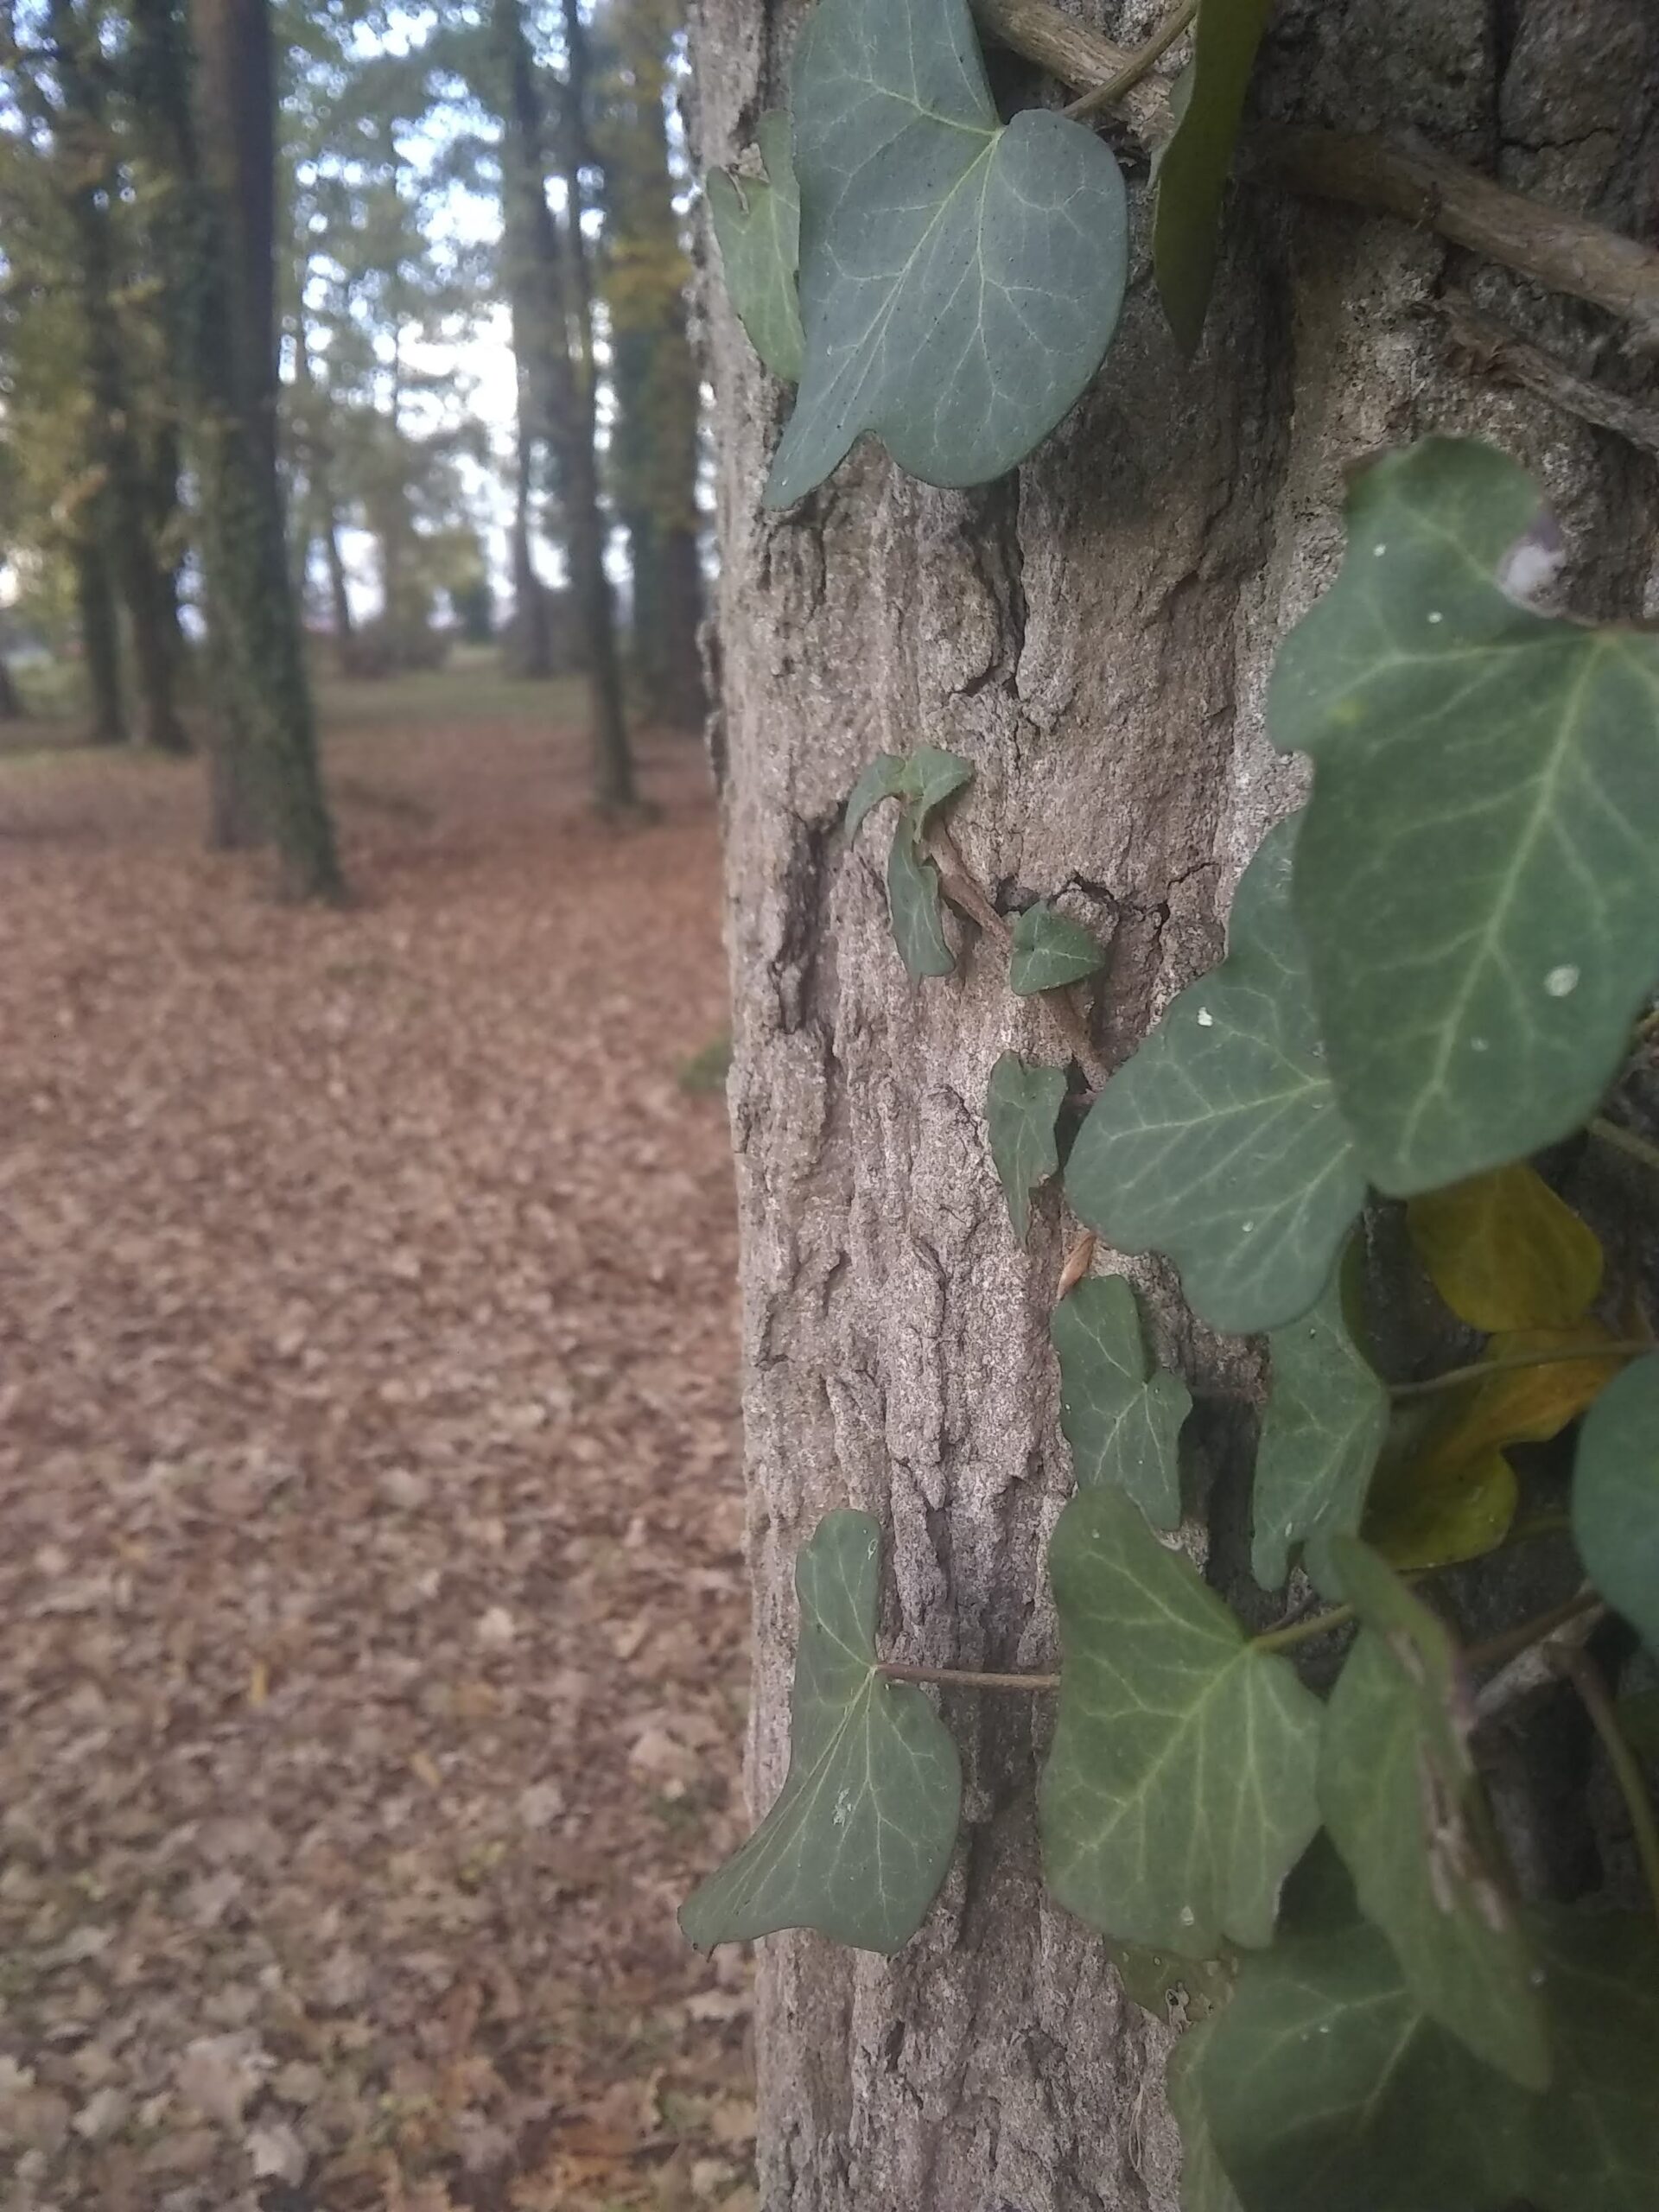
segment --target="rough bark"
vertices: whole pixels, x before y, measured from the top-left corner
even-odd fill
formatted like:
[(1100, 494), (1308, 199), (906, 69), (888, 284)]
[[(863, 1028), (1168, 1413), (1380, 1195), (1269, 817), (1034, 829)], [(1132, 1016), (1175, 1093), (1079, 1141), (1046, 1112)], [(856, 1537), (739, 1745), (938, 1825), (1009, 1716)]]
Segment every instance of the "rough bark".
[[(931, 742), (971, 755), (978, 774), (954, 822), (969, 864), (1001, 906), (1054, 894), (1111, 942), (1095, 1028), (1109, 1063), (1122, 1059), (1173, 992), (1217, 957), (1232, 885), (1265, 827), (1299, 798), (1300, 773), (1268, 745), (1261, 710), (1273, 651), (1334, 570), (1344, 467), (1373, 449), (1437, 429), (1487, 435), (1542, 476), (1573, 548), (1567, 590), (1585, 613), (1638, 613), (1655, 572), (1655, 467), (1531, 392), (1497, 389), (1449, 363), (1427, 304), (1452, 276), (1585, 365), (1596, 335), (1587, 310), (1537, 298), (1398, 221), (1299, 206), (1262, 188), (1238, 196), (1208, 339), (1195, 365), (1179, 359), (1143, 282), (1096, 389), (1017, 477), (957, 495), (906, 480), (867, 441), (831, 483), (784, 516), (760, 509), (766, 461), (788, 401), (750, 353), (711, 269), (703, 295), (715, 417), (720, 539), (714, 744), (727, 830), (751, 1548), (756, 1588), (757, 1684), (750, 1794), (763, 1808), (784, 1773), (796, 1551), (824, 1510), (850, 1503), (882, 1516), (893, 1557), (883, 1633), (894, 1656), (969, 1668), (1041, 1668), (1054, 1656), (1041, 1550), (1068, 1486), (1045, 1331), (1065, 1232), (1052, 1194), (1025, 1252), (1013, 1240), (985, 1143), (982, 1104), (991, 1063), (1009, 1046), (1052, 1052), (988, 951), (966, 941), (958, 979), (912, 987), (888, 941), (875, 823), (849, 850), (836, 835), (840, 804), (871, 753)], [(890, 1963), (796, 1935), (762, 1945), (758, 2021), (763, 2212), (1081, 2212), (1174, 2205), (1177, 2151), (1159, 2089), (1163, 2035), (1120, 1997), (1097, 1941), (1042, 1899), (1032, 1830), (1033, 1762), (1042, 1724), (1026, 1700), (945, 1699), (968, 1764), (964, 1839), (942, 1900), (918, 1937)], [(1638, 233), (1654, 203), (1655, 21), (1641, 0), (1289, 0), (1277, 13), (1258, 98), (1283, 120), (1419, 133), (1506, 181)], [(730, 160), (784, 96), (797, 10), (756, 0), (698, 0), (693, 22), (698, 165)], [(1207, 1419), (1211, 1573), (1230, 1581), (1243, 1517), (1236, 1421)], [(1248, 1362), (1187, 1322), (1154, 1266), (1164, 1344), (1200, 1388), (1249, 1386)], [(1164, 2), (1077, 10), (1129, 42), (1147, 34)], [(996, 80), (1013, 98), (1055, 97), (1036, 73), (999, 56)]]

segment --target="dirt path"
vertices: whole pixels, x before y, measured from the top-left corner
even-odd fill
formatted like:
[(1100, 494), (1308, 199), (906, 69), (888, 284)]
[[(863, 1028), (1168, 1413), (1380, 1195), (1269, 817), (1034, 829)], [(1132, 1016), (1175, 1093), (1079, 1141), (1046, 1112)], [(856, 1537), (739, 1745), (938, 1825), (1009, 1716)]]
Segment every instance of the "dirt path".
[(575, 742), (506, 716), (467, 728), (355, 734), (334, 749), (358, 912), (294, 914), (261, 903), (245, 864), (199, 855), (195, 772), (91, 755), (0, 763), (0, 2196), (9, 2212), (270, 2212), (751, 2205), (742, 1971), (691, 1958), (671, 1916), (691, 1876), (730, 1841), (747, 1630), (734, 1435), (733, 1229), (721, 1103), (683, 1089), (677, 1071), (725, 1027), (712, 820), (694, 747), (648, 749), (660, 824), (616, 838), (582, 817)]

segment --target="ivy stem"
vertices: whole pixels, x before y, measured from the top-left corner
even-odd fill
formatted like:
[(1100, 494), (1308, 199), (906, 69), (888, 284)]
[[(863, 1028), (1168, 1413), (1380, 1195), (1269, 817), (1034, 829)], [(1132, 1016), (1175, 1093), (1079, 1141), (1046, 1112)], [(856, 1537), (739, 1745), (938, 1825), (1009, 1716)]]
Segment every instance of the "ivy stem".
[(1285, 1625), (1259, 1633), (1249, 1639), (1251, 1649), (1270, 1651), (1289, 1649), (1346, 1624), (1354, 1618), (1354, 1606), (1344, 1602)]
[(1588, 1125), (1590, 1134), (1603, 1142), (1623, 1152), (1653, 1170), (1659, 1171), (1659, 1147), (1630, 1129), (1605, 1117), (1596, 1117)]
[(1083, 120), (1112, 105), (1143, 78), (1191, 25), (1198, 11), (1198, 0), (1179, 0), (1179, 4), (1139, 48), (1134, 49), (1122, 68), (1110, 79), (1065, 108), (1062, 113), (1073, 119)]
[(1390, 1395), (1396, 1399), (1411, 1399), (1456, 1388), (1466, 1382), (1483, 1381), (1497, 1375), (1561, 1363), (1590, 1363), (1643, 1357), (1656, 1349), (1652, 1342), (1642, 1339), (1612, 1341), (1602, 1345), (1561, 1348), (1530, 1353), (1509, 1354), (1456, 1367), (1421, 1381), (1390, 1386)]
[(951, 1688), (1035, 1694), (1057, 1692), (1061, 1685), (1058, 1675), (1014, 1674), (935, 1668), (886, 1661), (878, 1662), (876, 1672), (887, 1680)]
[(1554, 1663), (1573, 1685), (1599, 1738), (1630, 1815), (1635, 1844), (1651, 1898), (1656, 1917), (1659, 1917), (1659, 1827), (1640, 1764), (1621, 1728), (1604, 1676), (1592, 1657), (1582, 1648), (1568, 1648), (1553, 1656)]
[[(994, 939), (1006, 954), (1011, 944), (1011, 929), (974, 877), (949, 830), (938, 825), (929, 831), (928, 845), (941, 870), (941, 887), (946, 897)], [(1081, 1014), (1065, 988), (1038, 993), (1067, 1048), (1096, 1091), (1105, 1081), (1106, 1071)]]
[(1593, 1591), (1586, 1587), (1557, 1605), (1481, 1643), (1468, 1647), (1463, 1654), (1465, 1663), (1474, 1669), (1501, 1664), (1570, 1622), (1599, 1607), (1601, 1602)]

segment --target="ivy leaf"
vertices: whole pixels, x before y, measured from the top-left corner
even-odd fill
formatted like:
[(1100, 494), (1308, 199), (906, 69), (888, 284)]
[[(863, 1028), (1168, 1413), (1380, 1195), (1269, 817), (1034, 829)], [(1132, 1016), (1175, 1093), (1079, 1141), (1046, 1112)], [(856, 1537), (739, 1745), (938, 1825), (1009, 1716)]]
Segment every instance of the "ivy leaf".
[(873, 806), (888, 798), (905, 799), (914, 832), (919, 836), (931, 814), (943, 803), (973, 779), (974, 764), (960, 756), (933, 747), (922, 747), (903, 755), (884, 753), (874, 757), (861, 774), (846, 804), (843, 835), (850, 844)]
[(1010, 987), (1017, 995), (1028, 995), (1071, 984), (1095, 973), (1103, 963), (1105, 952), (1088, 931), (1047, 904), (1040, 902), (1017, 915), (1011, 931)]
[(1181, 1518), (1177, 1438), (1192, 1405), (1191, 1395), (1180, 1376), (1156, 1370), (1145, 1345), (1137, 1301), (1132, 1287), (1120, 1277), (1090, 1277), (1079, 1284), (1053, 1311), (1050, 1332), (1060, 1369), (1060, 1417), (1080, 1490), (1107, 1483), (1125, 1491), (1156, 1526), (1173, 1529)]
[(877, 433), (900, 467), (931, 483), (957, 486), (989, 480), (1017, 464), (1068, 411), (1095, 373), (1116, 327), (1128, 276), (1127, 207), (1122, 175), (1106, 144), (1085, 126), (1041, 109), (1025, 110), (1005, 129), (990, 95), (967, 0), (819, 0), (797, 46), (791, 104), (802, 206), (800, 297), (806, 358), (795, 409), (778, 449), (766, 496), (771, 506), (786, 506), (827, 477), (865, 429)]
[(1262, 1423), (1254, 1482), (1252, 1573), (1264, 1588), (1277, 1588), (1287, 1580), (1292, 1544), (1306, 1546), (1306, 1566), (1317, 1587), (1326, 1595), (1342, 1594), (1327, 1549), (1332, 1535), (1357, 1532), (1389, 1419), (1389, 1394), (1352, 1338), (1344, 1312), (1343, 1268), (1339, 1265), (1319, 1302), (1302, 1319), (1270, 1334), (1271, 1389)]
[(1079, 1217), (1122, 1251), (1161, 1250), (1178, 1264), (1189, 1304), (1214, 1328), (1236, 1333), (1277, 1327), (1306, 1312), (1325, 1288), (1341, 1242), (1362, 1203), (1365, 1185), (1325, 1068), (1307, 989), (1305, 955), (1289, 906), (1294, 817), (1271, 830), (1239, 883), (1223, 965), (1177, 997), (1141, 1049), (1107, 1083), (1079, 1134), (1067, 1166), (1066, 1190)]
[(1650, 1648), (1659, 1652), (1659, 1357), (1649, 1357), (1632, 1363), (1605, 1389), (1588, 1413), (1579, 1443), (1573, 1486), (1572, 1515), (1573, 1537), (1588, 1575), (1603, 1597), (1636, 1628)]
[(1234, 1617), (1184, 1556), (1163, 1547), (1123, 1491), (1102, 1486), (1079, 1492), (1057, 1523), (1048, 1555), (1064, 1650), (1058, 1721), (1038, 1800), (1046, 1881), (1059, 1902), (1104, 1934), (1138, 1943), (1207, 1955), (1226, 1937), (1250, 1946), (1270, 1941), (1281, 1885), (1319, 1826), (1313, 1780), (1321, 1708), (1284, 1660), (1251, 1648)]
[(1505, 2212), (1517, 2195), (1521, 2155), (1516, 2139), (1533, 2100), (1509, 2079), (1489, 2068), (1423, 2012), (1406, 1988), (1396, 1958), (1379, 1930), (1361, 1925), (1332, 1935), (1288, 1940), (1244, 1962), (1235, 1999), (1209, 2030), (1192, 2075), (1214, 2147), (1246, 2212)]
[(1535, 1976), (1536, 1961), (1491, 1854), (1486, 1815), (1466, 1738), (1472, 1719), (1455, 1646), (1447, 1630), (1363, 1544), (1338, 1536), (1332, 1548), (1345, 1592), (1363, 1624), (1325, 1709), (1319, 1772), (1319, 1803), (1329, 1832), (1353, 1878), (1361, 1909), (1390, 1941), (1414, 1999), (1484, 2059), (1531, 2088), (1546, 2088), (1551, 2073), (1544, 2011)]
[(1507, 1458), (1495, 1450), (1448, 1466), (1404, 1461), (1385, 1467), (1375, 1480), (1362, 1526), (1365, 1541), (1392, 1565), (1403, 1571), (1427, 1570), (1483, 1557), (1503, 1541), (1513, 1522), (1519, 1498), (1517, 1478)]
[(1385, 1192), (1405, 1197), (1528, 1155), (1580, 1126), (1613, 1077), (1656, 969), (1652, 888), (1659, 868), (1659, 638), (1615, 626), (1595, 629), (1537, 614), (1505, 594), (1497, 578), (1508, 554), (1538, 520), (1538, 497), (1522, 470), (1478, 442), (1433, 438), (1376, 463), (1354, 486), (1348, 501), (1348, 551), (1338, 582), (1280, 651), (1268, 702), (1275, 743), (1312, 756), (1314, 789), (1296, 850), (1295, 893), (1333, 1082), (1368, 1176)]
[(1601, 1287), (1603, 1250), (1593, 1231), (1525, 1163), (1515, 1163), (1470, 1180), (1414, 1198), (1406, 1209), (1408, 1233), (1421, 1261), (1444, 1301), (1459, 1318), (1484, 1332), (1567, 1328), (1586, 1316)]
[(1238, 1991), (1224, 2013), (1208, 2027), (1190, 2076), (1214, 2145), (1247, 2212), (1506, 2212), (1519, 2200), (1541, 2212), (1650, 2212), (1659, 2154), (1659, 2101), (1652, 2094), (1659, 2041), (1659, 1944), (1650, 1923), (1632, 1915), (1555, 1912), (1528, 1916), (1548, 1986), (1554, 2067), (1550, 2090), (1535, 2094), (1485, 2065), (1414, 2003), (1386, 1940), (1370, 1927), (1287, 1942), (1243, 1963)]
[(1251, 71), (1273, 0), (1199, 0), (1185, 96), (1174, 130), (1159, 156), (1152, 245), (1154, 275), (1167, 320), (1180, 347), (1189, 355), (1197, 351), (1217, 263), (1223, 200)]
[(887, 887), (892, 931), (901, 961), (911, 976), (917, 980), (952, 973), (956, 958), (945, 937), (940, 900), (940, 875), (937, 865), (922, 849), (907, 815), (895, 830), (889, 856)]
[(791, 156), (788, 113), (773, 110), (761, 116), (755, 130), (766, 175), (739, 176), (716, 168), (707, 175), (705, 188), (732, 304), (760, 360), (780, 379), (791, 385), (800, 380), (804, 343), (797, 291), (799, 245), (799, 200)]
[(1209, 1960), (1191, 1960), (1174, 1953), (1109, 1941), (1104, 1947), (1127, 1995), (1163, 2024), (1201, 2022), (1221, 2010), (1230, 1996), (1236, 1971), (1236, 1959), (1230, 1952)]
[(992, 1071), (988, 1090), (986, 1113), (990, 1148), (1016, 1236), (1023, 1241), (1028, 1228), (1030, 1196), (1034, 1188), (1058, 1169), (1058, 1154), (1054, 1131), (1068, 1085), (1065, 1070), (1028, 1066), (1018, 1055), (1008, 1052), (999, 1058)]
[(947, 1872), (958, 1825), (962, 1776), (956, 1745), (925, 1695), (913, 1687), (889, 1682), (878, 1674), (874, 1641), (880, 1560), (880, 1527), (868, 1514), (839, 1510), (825, 1516), (797, 1558), (800, 1626), (791, 1707), (791, 1759), (784, 1788), (766, 1819), (738, 1852), (695, 1891), (679, 1913), (684, 1934), (699, 1950), (793, 1927), (812, 1928), (846, 1945), (885, 1953), (897, 1951), (919, 1927)]
[(1183, 2033), (1166, 2064), (1166, 2097), (1180, 2133), (1182, 2150), (1180, 2212), (1242, 2212), (1238, 2199), (1215, 2150), (1196, 2076), (1213, 2029), (1213, 2022), (1206, 2018)]

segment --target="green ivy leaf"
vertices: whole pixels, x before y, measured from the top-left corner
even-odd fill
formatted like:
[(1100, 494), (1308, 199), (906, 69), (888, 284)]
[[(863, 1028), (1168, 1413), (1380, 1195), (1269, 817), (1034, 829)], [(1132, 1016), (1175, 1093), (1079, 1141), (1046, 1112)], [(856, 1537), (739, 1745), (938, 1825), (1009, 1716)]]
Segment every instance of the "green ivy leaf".
[(1602, 1392), (1586, 1417), (1578, 1447), (1573, 1486), (1572, 1515), (1573, 1536), (1588, 1575), (1603, 1597), (1637, 1629), (1650, 1649), (1659, 1652), (1659, 1357), (1649, 1357), (1632, 1363)]
[(918, 748), (907, 754), (880, 753), (866, 766), (847, 802), (843, 833), (850, 843), (870, 810), (882, 800), (892, 798), (906, 800), (913, 829), (919, 836), (933, 810), (974, 779), (974, 764), (957, 755), (931, 747)]
[(804, 343), (797, 290), (799, 250), (799, 200), (791, 156), (790, 121), (787, 113), (775, 110), (761, 116), (755, 130), (766, 174), (760, 178), (715, 169), (705, 178), (705, 188), (732, 304), (760, 360), (781, 380), (793, 385), (800, 380)]
[(1305, 956), (1290, 911), (1290, 868), (1295, 817), (1270, 830), (1237, 887), (1224, 963), (1177, 997), (1141, 1049), (1109, 1079), (1084, 1123), (1067, 1165), (1066, 1188), (1077, 1213), (1122, 1251), (1164, 1251), (1179, 1265), (1187, 1300), (1207, 1323), (1230, 1333), (1274, 1328), (1308, 1311), (1328, 1281), (1338, 1249), (1363, 1198), (1364, 1183), (1325, 1069), (1307, 990)]
[(1551, 2067), (1535, 1964), (1502, 1873), (1492, 1865), (1488, 1823), (1466, 1738), (1471, 1720), (1454, 1643), (1446, 1628), (1365, 1546), (1340, 1536), (1332, 1547), (1345, 1592), (1365, 1624), (1344, 1667), (1326, 1709), (1319, 1770), (1319, 1802), (1328, 1831), (1353, 1877), (1361, 1909), (1393, 1944), (1413, 1999), (1484, 2060), (1534, 2089), (1546, 2087)]
[(1480, 443), (1433, 438), (1373, 465), (1348, 498), (1348, 550), (1338, 580), (1280, 651), (1269, 697), (1275, 743), (1311, 755), (1315, 779), (1295, 857), (1295, 895), (1336, 1092), (1370, 1179), (1390, 1194), (1409, 1195), (1529, 1154), (1581, 1125), (1618, 1071), (1632, 1022), (1656, 973), (1652, 887), (1659, 871), (1659, 639), (1617, 626), (1594, 629), (1534, 613), (1505, 594), (1496, 579), (1508, 553), (1539, 518), (1535, 489), (1513, 461)]
[(1214, 2148), (1246, 2212), (1503, 2212), (1519, 2193), (1516, 2130), (1524, 2122), (1527, 2093), (1488, 2068), (1422, 2012), (1406, 1988), (1395, 1955), (1378, 1930), (1359, 1926), (1335, 1935), (1289, 1940), (1243, 1963), (1234, 2000), (1209, 2030), (1192, 2076)]
[(800, 296), (806, 360), (794, 411), (778, 449), (766, 495), (767, 505), (786, 506), (827, 477), (865, 429), (877, 433), (899, 466), (933, 484), (963, 485), (991, 480), (1017, 464), (1068, 411), (1096, 372), (1116, 327), (1128, 275), (1127, 207), (1122, 176), (1106, 144), (1085, 126), (1037, 108), (1002, 127), (989, 92), (967, 0), (818, 0), (797, 46), (791, 105), (802, 203)]
[(1158, 159), (1152, 247), (1154, 272), (1164, 310), (1179, 344), (1190, 355), (1198, 348), (1217, 263), (1224, 196), (1252, 67), (1274, 0), (1199, 0), (1187, 92), (1176, 125)]
[(1047, 904), (1040, 902), (1016, 916), (1011, 931), (1010, 987), (1017, 995), (1028, 995), (1071, 984), (1096, 972), (1103, 963), (1105, 952), (1088, 931)]
[(889, 855), (887, 886), (892, 932), (902, 962), (913, 979), (950, 974), (956, 959), (944, 933), (940, 897), (940, 875), (937, 865), (922, 849), (907, 813), (895, 831)]
[(1206, 2018), (1183, 2033), (1166, 2064), (1166, 2086), (1170, 2109), (1179, 2128), (1182, 2148), (1180, 2212), (1242, 2212), (1238, 2198), (1215, 2150), (1196, 2075), (1215, 2024)]
[(1300, 1320), (1270, 1334), (1271, 1388), (1262, 1424), (1255, 1472), (1252, 1572), (1263, 1588), (1277, 1588), (1287, 1580), (1292, 1544), (1306, 1546), (1305, 1564), (1316, 1586), (1326, 1595), (1342, 1594), (1327, 1552), (1331, 1535), (1357, 1532), (1389, 1422), (1389, 1394), (1353, 1340), (1344, 1313), (1343, 1267), (1339, 1265), (1319, 1302)]
[(918, 1928), (945, 1876), (958, 1827), (961, 1789), (960, 1764), (952, 1738), (921, 1690), (880, 1676), (874, 1642), (880, 1562), (880, 1526), (866, 1514), (840, 1510), (825, 1516), (797, 1558), (800, 1626), (791, 1707), (791, 1759), (782, 1791), (761, 1825), (730, 1859), (694, 1892), (679, 1914), (684, 1934), (699, 1950), (793, 1927), (812, 1928), (845, 1945), (886, 1953), (896, 1951)]
[(1094, 1277), (1084, 1280), (1053, 1309), (1050, 1332), (1060, 1369), (1060, 1415), (1079, 1489), (1109, 1484), (1126, 1491), (1155, 1525), (1173, 1529), (1182, 1518), (1177, 1440), (1192, 1400), (1180, 1376), (1156, 1370), (1147, 1350), (1135, 1291), (1122, 1277)]
[(1287, 1942), (1243, 1963), (1236, 1997), (1207, 2031), (1190, 2076), (1214, 2145), (1247, 2212), (1509, 2212), (1518, 2200), (1541, 2212), (1650, 2212), (1659, 2157), (1659, 2101), (1652, 2093), (1659, 2053), (1659, 1942), (1650, 1923), (1634, 1916), (1553, 1911), (1528, 1916), (1548, 1982), (1554, 2066), (1550, 2090), (1535, 2094), (1484, 2064), (1415, 2003), (1385, 1938), (1370, 1927)]
[(1046, 1878), (1057, 1899), (1090, 1924), (1119, 1939), (1198, 1955), (1215, 1953), (1224, 1936), (1249, 1946), (1270, 1941), (1281, 1884), (1319, 1826), (1313, 1782), (1321, 1708), (1284, 1660), (1251, 1648), (1236, 1620), (1184, 1556), (1163, 1547), (1124, 1491), (1103, 1486), (1078, 1493), (1058, 1522), (1048, 1555), (1064, 1650), (1058, 1717), (1038, 1801)]
[(988, 1090), (986, 1113), (990, 1148), (1016, 1236), (1023, 1241), (1028, 1228), (1030, 1196), (1034, 1188), (1058, 1169), (1058, 1153), (1054, 1132), (1067, 1088), (1065, 1071), (1028, 1066), (1017, 1054), (1003, 1053), (994, 1065)]
[(1209, 1960), (1191, 1960), (1175, 1953), (1108, 1940), (1104, 1947), (1126, 1993), (1160, 2023), (1182, 2024), (1204, 2021), (1220, 2010), (1230, 1997), (1236, 1971), (1236, 1959), (1230, 1952)]

